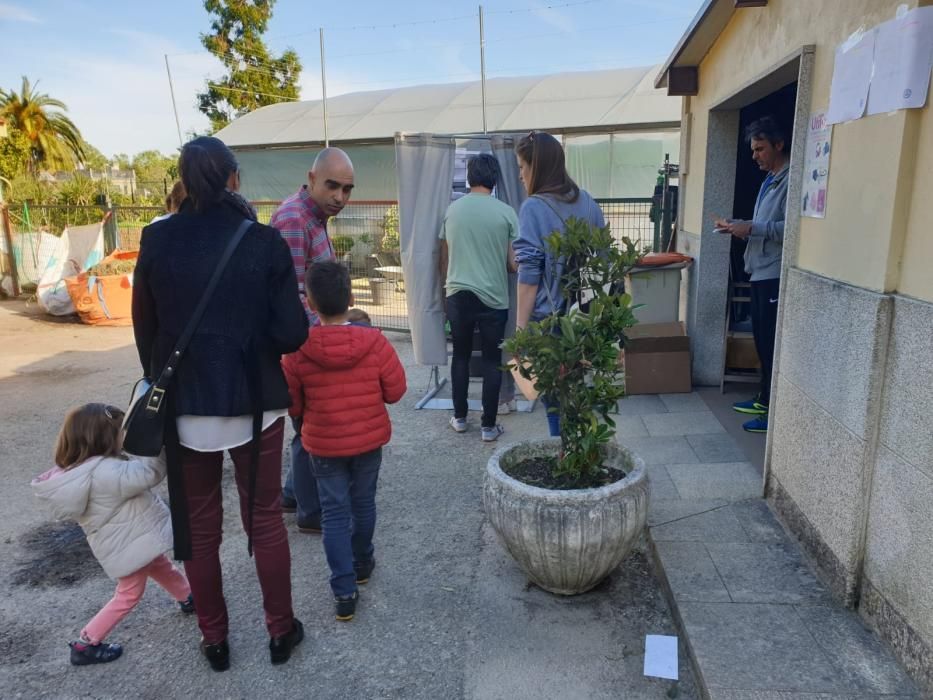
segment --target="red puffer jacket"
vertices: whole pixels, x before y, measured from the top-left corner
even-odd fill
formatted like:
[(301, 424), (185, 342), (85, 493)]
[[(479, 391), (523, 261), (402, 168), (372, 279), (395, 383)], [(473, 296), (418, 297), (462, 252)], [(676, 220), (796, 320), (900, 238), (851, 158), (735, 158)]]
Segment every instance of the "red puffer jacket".
[(387, 444), (391, 436), (391, 425), (385, 404), (398, 402), (406, 392), (405, 372), (393, 347), (379, 330), (359, 325), (323, 325), (310, 329), (308, 339), (298, 351), (285, 357), (282, 362), (292, 399), (290, 416), (302, 416), (301, 440), (304, 447), (311, 454), (324, 457), (342, 457), (362, 454)]

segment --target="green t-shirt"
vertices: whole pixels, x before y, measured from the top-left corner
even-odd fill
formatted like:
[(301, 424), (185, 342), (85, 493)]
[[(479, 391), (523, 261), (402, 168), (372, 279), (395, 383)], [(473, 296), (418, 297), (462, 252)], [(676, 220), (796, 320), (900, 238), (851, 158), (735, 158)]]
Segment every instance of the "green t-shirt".
[(453, 202), (448, 208), (439, 236), (447, 241), (449, 257), (446, 287), (447, 297), (464, 290), (475, 294), (483, 304), (494, 309), (509, 309), (509, 299), (507, 261), (509, 244), (518, 235), (518, 219), (512, 207), (487, 194), (471, 193)]

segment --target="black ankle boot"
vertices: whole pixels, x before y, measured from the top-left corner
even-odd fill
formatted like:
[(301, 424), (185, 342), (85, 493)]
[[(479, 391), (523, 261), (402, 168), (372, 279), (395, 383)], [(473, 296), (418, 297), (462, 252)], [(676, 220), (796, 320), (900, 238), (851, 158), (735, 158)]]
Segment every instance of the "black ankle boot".
[(222, 641), (215, 644), (207, 644), (202, 640), (200, 647), (202, 653), (208, 661), (213, 670), (220, 672), (228, 670), (230, 666), (229, 653), (229, 648), (226, 638)]
[(283, 664), (289, 660), (293, 650), (304, 639), (304, 632), (302, 623), (294, 617), (292, 631), (280, 637), (271, 638), (269, 645), (271, 663), (276, 665)]

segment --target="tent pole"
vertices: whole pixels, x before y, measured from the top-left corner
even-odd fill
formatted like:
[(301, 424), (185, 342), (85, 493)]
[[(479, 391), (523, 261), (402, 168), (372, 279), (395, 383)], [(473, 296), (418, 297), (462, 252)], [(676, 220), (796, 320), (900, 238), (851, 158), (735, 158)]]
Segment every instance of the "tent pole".
[(320, 55), (321, 65), (322, 99), (323, 113), (323, 126), (325, 147), (329, 147), (327, 112), (326, 72), (325, 67), (324, 32), (322, 26), (319, 30)]
[(485, 53), (484, 24), (483, 5), (479, 5), (479, 22), (480, 44), (481, 74), (482, 113), (483, 134), (487, 134), (486, 86)]

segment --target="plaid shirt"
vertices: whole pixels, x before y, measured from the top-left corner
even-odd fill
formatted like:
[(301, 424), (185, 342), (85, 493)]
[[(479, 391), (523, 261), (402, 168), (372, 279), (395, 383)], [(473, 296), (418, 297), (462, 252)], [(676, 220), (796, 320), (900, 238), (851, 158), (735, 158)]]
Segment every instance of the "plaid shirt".
[(318, 317), (308, 306), (304, 285), (306, 266), (311, 263), (335, 260), (336, 258), (326, 227), (327, 216), (310, 196), (307, 185), (303, 185), (298, 191), (283, 202), (271, 217), (270, 225), (278, 230), (289, 246), (294, 265), (299, 293), (301, 300), (311, 325), (317, 325), (319, 321)]

